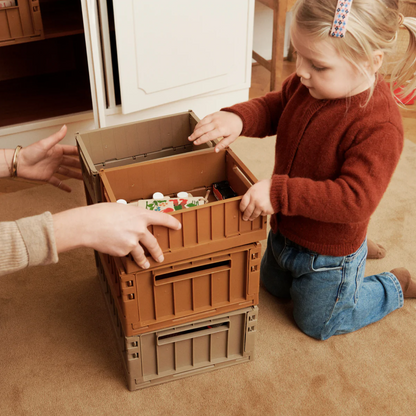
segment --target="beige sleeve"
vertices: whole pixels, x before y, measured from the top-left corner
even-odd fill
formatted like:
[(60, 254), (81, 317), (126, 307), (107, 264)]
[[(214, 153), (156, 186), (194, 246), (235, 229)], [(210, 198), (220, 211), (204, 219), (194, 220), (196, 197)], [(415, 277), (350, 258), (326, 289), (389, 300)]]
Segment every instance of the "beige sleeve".
[(25, 218), (10, 222), (0, 222), (0, 275), (8, 274), (27, 267), (31, 266), (51, 264), (58, 262), (58, 256), (55, 241), (52, 215), (49, 211), (39, 215)]

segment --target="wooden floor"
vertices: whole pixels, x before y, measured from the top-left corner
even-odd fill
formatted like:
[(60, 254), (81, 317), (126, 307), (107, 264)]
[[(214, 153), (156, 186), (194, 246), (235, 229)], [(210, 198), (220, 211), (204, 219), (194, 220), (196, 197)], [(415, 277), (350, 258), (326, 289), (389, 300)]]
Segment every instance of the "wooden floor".
[[(270, 73), (262, 66), (256, 64), (253, 66), (252, 77), (252, 83), (249, 94), (250, 98), (255, 98), (263, 95), (269, 92), (269, 85)], [(405, 133), (405, 137), (415, 143), (416, 143), (416, 102), (415, 104), (400, 110), (402, 115)], [(36, 186), (40, 184), (29, 181), (18, 179), (2, 178), (0, 181), (0, 195), (25, 189)], [(290, 62), (284, 62), (284, 78), (293, 72), (295, 68), (294, 63)]]

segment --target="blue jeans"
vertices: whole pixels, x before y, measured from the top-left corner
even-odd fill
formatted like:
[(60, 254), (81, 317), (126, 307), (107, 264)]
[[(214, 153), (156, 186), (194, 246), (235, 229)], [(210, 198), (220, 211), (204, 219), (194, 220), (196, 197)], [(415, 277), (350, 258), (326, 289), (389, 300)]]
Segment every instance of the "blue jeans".
[(403, 294), (399, 282), (395, 276), (388, 272), (363, 278), (367, 253), (367, 243), (366, 239), (355, 253), (342, 257), (324, 256), (293, 243), (279, 233), (275, 234), (270, 230), (266, 251), (262, 259), (261, 268), (261, 281), (266, 290), (275, 296), (281, 298), (291, 298), (293, 302), (293, 312), (295, 321), (302, 331), (313, 338), (324, 340), (334, 335), (352, 332), (379, 320), (391, 312), (403, 306)]

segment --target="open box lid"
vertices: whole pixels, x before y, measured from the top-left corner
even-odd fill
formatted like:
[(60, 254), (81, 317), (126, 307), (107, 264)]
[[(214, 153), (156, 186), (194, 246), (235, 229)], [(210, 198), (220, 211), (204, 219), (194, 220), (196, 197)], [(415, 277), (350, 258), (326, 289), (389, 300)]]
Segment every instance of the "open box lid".
[(193, 131), (199, 119), (192, 110), (186, 112), (134, 122), (122, 125), (98, 129), (76, 134), (76, 139), (79, 149), (80, 157), (87, 166), (92, 174), (97, 174), (100, 169), (121, 166), (142, 161), (155, 159), (178, 154), (201, 150), (214, 147), (217, 141), (211, 141), (197, 147), (187, 139)]

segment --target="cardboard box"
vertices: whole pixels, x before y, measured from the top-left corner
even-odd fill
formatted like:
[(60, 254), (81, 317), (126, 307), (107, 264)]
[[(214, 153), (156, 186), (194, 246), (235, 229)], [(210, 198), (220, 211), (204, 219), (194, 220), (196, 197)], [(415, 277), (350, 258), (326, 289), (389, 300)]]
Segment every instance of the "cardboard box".
[(130, 123), (113, 127), (103, 128), (75, 134), (80, 157), (83, 177), (88, 201), (94, 203), (103, 202), (98, 170), (132, 164), (189, 152), (195, 152), (213, 147), (215, 143), (209, 142), (204, 145), (196, 146), (188, 140), (199, 120), (191, 110), (187, 112)]
[[(188, 153), (168, 158), (102, 170), (100, 172), (103, 201), (116, 202), (119, 198), (130, 202), (149, 198), (156, 190), (164, 195), (174, 195), (180, 191), (190, 192), (194, 196), (204, 196), (213, 183), (227, 180), (233, 190), (239, 196), (217, 201), (211, 191), (209, 203), (200, 206), (178, 210), (168, 214), (176, 217), (182, 224), (181, 231), (173, 230), (160, 226), (153, 226), (149, 228), (157, 239), (167, 264), (260, 241), (266, 238), (267, 226), (267, 216), (261, 216), (253, 221), (243, 221), (239, 205), (244, 194), (257, 180), (230, 148), (216, 153), (210, 150)], [(130, 256), (122, 258), (126, 273), (132, 273), (140, 269)], [(158, 265), (152, 258), (147, 256), (152, 268)]]
[(151, 331), (140, 335), (126, 336), (120, 323), (111, 292), (106, 284), (106, 279), (101, 274), (100, 284), (105, 297), (115, 333), (118, 348), (121, 355), (125, 371), (128, 389), (132, 391), (230, 366), (247, 362), (254, 360), (255, 341), (257, 328), (258, 306), (250, 307), (185, 324), (180, 324), (161, 330)]
[(220, 314), (246, 307), (258, 305), (259, 299), (259, 286), (261, 247), (259, 242), (203, 256), (180, 262), (160, 265), (154, 268), (125, 274), (121, 259), (99, 253), (100, 275), (105, 276), (113, 297), (124, 332), (128, 336), (165, 328), (170, 326)]

